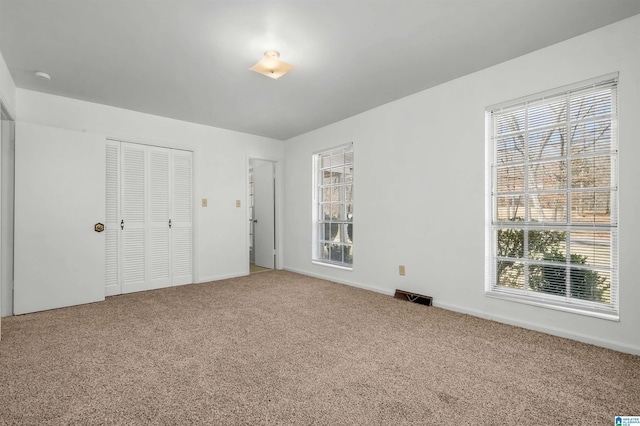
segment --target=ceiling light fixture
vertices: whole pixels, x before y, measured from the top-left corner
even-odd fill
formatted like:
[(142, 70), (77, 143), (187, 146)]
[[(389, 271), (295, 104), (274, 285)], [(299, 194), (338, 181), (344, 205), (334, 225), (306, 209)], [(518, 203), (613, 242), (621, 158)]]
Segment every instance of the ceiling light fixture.
[(47, 73), (40, 71), (38, 71), (34, 73), (37, 78), (48, 81), (51, 80), (51, 76)]
[(248, 69), (274, 79), (278, 79), (295, 67), (291, 65), (283, 62), (279, 60), (280, 53), (272, 49), (265, 52), (265, 53), (263, 58), (257, 63)]

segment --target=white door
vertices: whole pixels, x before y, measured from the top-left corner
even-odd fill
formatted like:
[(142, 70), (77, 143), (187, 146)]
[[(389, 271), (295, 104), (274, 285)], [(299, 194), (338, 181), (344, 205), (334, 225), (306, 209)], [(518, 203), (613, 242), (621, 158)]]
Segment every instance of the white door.
[(192, 283), (192, 152), (108, 140), (106, 149), (107, 165), (106, 218), (107, 222), (105, 286), (105, 295), (112, 295)]
[(172, 285), (188, 284), (193, 282), (192, 265), (192, 205), (193, 201), (192, 190), (192, 151), (172, 150), (171, 189), (171, 243)]
[(79, 132), (24, 123), (16, 123), (15, 179), (14, 314), (20, 314), (104, 300), (105, 242), (103, 233), (94, 232), (95, 223), (104, 223), (105, 209), (105, 137), (83, 132)]
[(275, 268), (275, 204), (274, 200), (275, 194), (274, 163), (269, 161), (257, 160), (250, 160), (253, 167), (254, 195), (254, 205), (255, 265), (271, 269)]
[(105, 296), (121, 294), (122, 290), (120, 276), (120, 235), (121, 233), (120, 224), (120, 142), (106, 141), (106, 179), (105, 236)]
[(147, 192), (146, 181), (146, 146), (127, 143), (121, 143), (121, 220), (119, 225), (121, 230), (121, 239), (122, 291), (124, 293), (146, 290), (147, 286), (146, 226), (146, 196)]
[(149, 146), (148, 151), (148, 209), (147, 224), (148, 268), (149, 282), (148, 289), (167, 287), (171, 285), (170, 242), (171, 219), (170, 210), (170, 171), (171, 153), (169, 149)]

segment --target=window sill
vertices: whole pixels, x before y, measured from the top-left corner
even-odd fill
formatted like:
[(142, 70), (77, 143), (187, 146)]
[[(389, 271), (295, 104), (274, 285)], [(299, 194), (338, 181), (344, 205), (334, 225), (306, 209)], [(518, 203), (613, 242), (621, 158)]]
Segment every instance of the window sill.
[(619, 314), (617, 313), (590, 309), (577, 305), (563, 303), (550, 300), (541, 300), (533, 297), (516, 294), (512, 294), (504, 292), (492, 291), (486, 291), (485, 294), (488, 297), (525, 304), (572, 313), (582, 315), (613, 321), (619, 321)]
[(332, 263), (320, 261), (318, 260), (312, 260), (312, 263), (318, 265), (325, 266), (333, 268), (343, 270), (350, 271), (354, 270), (352, 266), (350, 267), (339, 264)]

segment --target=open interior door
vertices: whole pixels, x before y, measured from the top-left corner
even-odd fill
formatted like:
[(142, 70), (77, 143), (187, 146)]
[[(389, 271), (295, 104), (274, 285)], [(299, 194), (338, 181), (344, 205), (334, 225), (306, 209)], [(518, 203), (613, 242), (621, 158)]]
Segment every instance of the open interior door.
[(96, 232), (95, 225), (104, 222), (105, 208), (105, 138), (92, 134), (18, 122), (16, 126), (15, 181), (15, 229), (14, 314), (20, 314), (104, 300), (105, 264), (105, 241), (103, 232)]
[(263, 267), (273, 269), (275, 268), (275, 194), (274, 163), (269, 161), (257, 160), (251, 160), (253, 168), (254, 190), (254, 205), (255, 265)]

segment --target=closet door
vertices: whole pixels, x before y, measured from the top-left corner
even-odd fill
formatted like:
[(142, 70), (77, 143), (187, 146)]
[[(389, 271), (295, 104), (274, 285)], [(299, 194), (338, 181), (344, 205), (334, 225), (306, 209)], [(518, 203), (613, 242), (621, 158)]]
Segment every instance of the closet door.
[(122, 293), (120, 274), (120, 175), (119, 167), (120, 163), (120, 142), (106, 141), (106, 198), (105, 227), (105, 295), (108, 296)]
[(193, 283), (192, 268), (192, 169), (192, 151), (171, 150), (172, 162), (171, 180), (172, 184), (171, 199), (172, 222), (171, 235), (172, 279), (172, 286)]
[(121, 143), (121, 220), (120, 224), (122, 243), (121, 247), (122, 283), (122, 293), (146, 290), (147, 286), (146, 225), (145, 227), (147, 190), (146, 179), (146, 146), (127, 143)]
[(108, 142), (106, 150), (107, 165), (106, 178), (106, 236), (105, 295), (112, 295), (192, 283), (192, 152), (120, 142)]
[(147, 247), (149, 263), (148, 265), (149, 289), (166, 287), (171, 285), (171, 269), (170, 232), (171, 228), (170, 203), (170, 172), (171, 150), (164, 148), (152, 147), (148, 148), (148, 204), (147, 227)]

